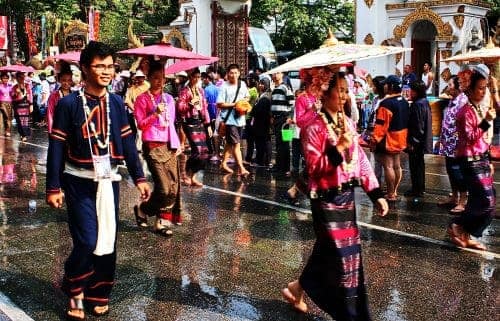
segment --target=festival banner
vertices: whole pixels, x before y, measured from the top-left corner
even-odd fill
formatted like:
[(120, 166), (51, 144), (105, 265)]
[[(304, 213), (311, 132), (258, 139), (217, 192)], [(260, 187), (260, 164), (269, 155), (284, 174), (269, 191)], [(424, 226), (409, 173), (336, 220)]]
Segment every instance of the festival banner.
[(93, 41), (95, 40), (94, 21), (94, 8), (92, 7), (90, 7), (88, 13), (88, 39), (89, 41)]
[(97, 10), (95, 10), (94, 13), (94, 27), (93, 25), (94, 39), (96, 41), (98, 41), (99, 37), (100, 25), (100, 12)]
[(30, 58), (37, 54), (38, 50), (36, 40), (34, 36), (33, 29), (33, 25), (31, 19), (26, 17), (25, 20), (25, 32), (27, 36), (28, 44), (28, 53)]
[(47, 36), (46, 23), (46, 19), (45, 15), (42, 15), (41, 20), (41, 47), (42, 57), (44, 60), (47, 56), (46, 49), (46, 40)]
[(7, 16), (0, 16), (0, 50), (7, 50), (8, 48), (8, 29), (9, 29)]
[(17, 55), (19, 51), (19, 43), (17, 37), (17, 26), (15, 21), (11, 21), (10, 27), (11, 33), (11, 37), (12, 53), (12, 57), (15, 61), (17, 59)]

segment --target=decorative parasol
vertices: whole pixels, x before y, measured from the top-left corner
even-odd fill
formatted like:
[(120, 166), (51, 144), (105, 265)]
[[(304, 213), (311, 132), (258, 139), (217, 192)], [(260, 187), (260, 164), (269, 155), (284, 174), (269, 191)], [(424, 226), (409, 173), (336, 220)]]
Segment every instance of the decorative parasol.
[(179, 48), (175, 47), (170, 44), (165, 43), (156, 44), (142, 47), (135, 48), (119, 51), (118, 53), (127, 55), (144, 56), (156, 56), (168, 58), (187, 59), (210, 59), (210, 57), (198, 54)]
[(486, 47), (482, 48), (478, 50), (472, 51), (462, 54), (456, 55), (452, 57), (441, 60), (445, 62), (456, 61), (474, 61), (493, 62), (497, 62), (500, 58), (500, 47), (495, 47), (491, 38)]
[(70, 51), (72, 52), (63, 53), (47, 57), (48, 58), (50, 58), (62, 60), (73, 62), (79, 62), (80, 60), (80, 58), (81, 52), (77, 51)]
[(9, 72), (34, 72), (35, 70), (33, 67), (29, 66), (14, 64), (16, 65), (9, 65), (0, 67), (0, 71)]
[(357, 61), (374, 58), (411, 51), (412, 48), (399, 47), (376, 45), (352, 44), (340, 43), (333, 35), (330, 30), (329, 36), (324, 45), (317, 49), (294, 59), (286, 63), (266, 72), (266, 74), (272, 74), (277, 72), (296, 71), (304, 68), (308, 68), (333, 65), (342, 65), (353, 61)]
[(170, 65), (165, 68), (165, 74), (173, 74), (177, 73), (181, 71), (186, 71), (191, 69), (197, 67), (210, 64), (218, 61), (220, 59), (217, 57), (209, 57), (209, 59), (189, 59), (181, 60)]

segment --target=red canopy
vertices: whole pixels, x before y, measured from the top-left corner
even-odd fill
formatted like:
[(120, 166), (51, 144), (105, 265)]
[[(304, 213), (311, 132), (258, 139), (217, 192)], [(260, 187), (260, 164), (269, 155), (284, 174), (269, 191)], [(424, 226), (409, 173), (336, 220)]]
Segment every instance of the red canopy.
[(160, 44), (156, 44), (142, 47), (129, 49), (120, 51), (118, 53), (127, 55), (146, 56), (150, 55), (169, 58), (188, 59), (208, 59), (211, 57), (201, 55), (190, 51), (185, 50), (181, 48), (173, 47), (171, 44), (161, 43)]
[(79, 62), (80, 60), (80, 56), (81, 52), (77, 51), (70, 51), (72, 52), (63, 53), (47, 57), (48, 58), (50, 58), (62, 60), (74, 62)]
[(11, 72), (34, 72), (35, 70), (34, 68), (30, 66), (20, 65), (14, 64), (16, 65), (9, 65), (0, 67), (0, 71)]
[(210, 59), (192, 59), (182, 60), (174, 63), (170, 65), (165, 68), (165, 74), (174, 74), (183, 71), (189, 70), (193, 68), (201, 66), (210, 64), (219, 60), (219, 58), (217, 57), (207, 57)]

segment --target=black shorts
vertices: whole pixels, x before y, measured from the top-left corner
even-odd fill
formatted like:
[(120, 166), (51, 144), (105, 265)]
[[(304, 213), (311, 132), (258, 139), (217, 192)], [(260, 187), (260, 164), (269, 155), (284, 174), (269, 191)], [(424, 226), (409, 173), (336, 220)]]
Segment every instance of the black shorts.
[(233, 125), (227, 125), (226, 128), (226, 143), (231, 144), (237, 144), (241, 142), (242, 127), (238, 127)]

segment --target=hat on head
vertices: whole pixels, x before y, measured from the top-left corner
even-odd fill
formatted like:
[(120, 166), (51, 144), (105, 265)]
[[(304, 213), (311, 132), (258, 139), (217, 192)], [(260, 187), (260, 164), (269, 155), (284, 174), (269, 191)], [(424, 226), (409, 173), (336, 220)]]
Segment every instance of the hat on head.
[(144, 73), (139, 69), (140, 70), (137, 70), (133, 77), (133, 78), (142, 77), (146, 77)]
[(131, 74), (130, 71), (126, 70), (124, 70), (120, 72), (119, 76), (122, 77), (126, 78), (130, 78)]
[(35, 75), (36, 76), (34, 76), (31, 78), (32, 82), (39, 84), (41, 83), (41, 81), (39, 77)]
[(362, 87), (365, 87), (366, 86), (366, 82), (362, 79), (360, 78), (356, 78), (355, 77), (354, 82), (358, 82)]
[(186, 77), (187, 79), (188, 75), (185, 71), (181, 71), (175, 74), (178, 78), (179, 76), (182, 77)]
[(488, 67), (484, 64), (477, 64), (479, 65), (475, 65), (472, 67), (473, 71), (477, 72), (486, 79), (488, 79), (490, 75), (490, 71)]
[(392, 84), (399, 85), (401, 84), (401, 80), (398, 76), (394, 75), (389, 75), (383, 82), (383, 84)]

